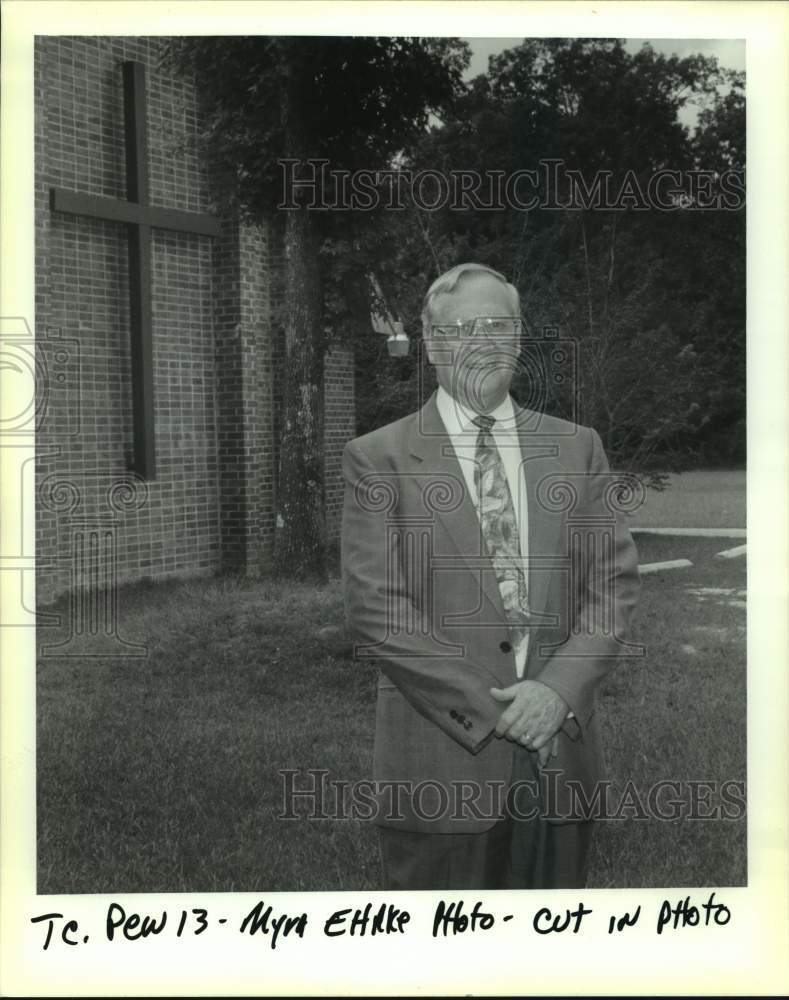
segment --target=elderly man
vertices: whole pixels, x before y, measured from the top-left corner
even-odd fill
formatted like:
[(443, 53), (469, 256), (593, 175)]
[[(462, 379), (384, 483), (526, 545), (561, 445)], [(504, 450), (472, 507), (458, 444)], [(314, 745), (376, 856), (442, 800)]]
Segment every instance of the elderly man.
[(612, 479), (597, 432), (520, 407), (508, 394), (520, 353), (520, 311), (517, 291), (500, 273), (478, 264), (461, 264), (438, 278), (426, 293), (423, 310), (423, 338), (440, 387), (417, 412), (348, 443), (342, 459), (346, 484), (342, 539), (344, 602), (358, 657), (379, 667), (373, 776), (384, 881), (386, 889), (582, 888), (585, 880), (596, 786), (602, 776), (602, 757), (595, 721), (594, 689), (625, 650), (624, 638), (639, 589), (636, 549), (612, 498)]

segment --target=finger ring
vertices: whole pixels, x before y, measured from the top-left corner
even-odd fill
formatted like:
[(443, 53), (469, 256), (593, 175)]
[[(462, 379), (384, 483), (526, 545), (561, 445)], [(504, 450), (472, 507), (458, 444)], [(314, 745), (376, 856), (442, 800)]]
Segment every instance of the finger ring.
[(527, 745), (531, 740), (531, 739), (530, 735), (526, 734), (525, 734), (521, 736), (520, 741), (522, 744)]

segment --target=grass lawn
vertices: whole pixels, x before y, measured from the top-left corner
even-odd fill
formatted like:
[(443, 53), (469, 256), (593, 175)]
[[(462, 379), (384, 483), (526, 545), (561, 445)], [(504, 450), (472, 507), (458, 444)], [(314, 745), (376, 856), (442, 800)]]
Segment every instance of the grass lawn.
[[(628, 660), (610, 674), (597, 696), (611, 780), (622, 793), (630, 780), (642, 791), (662, 780), (687, 782), (739, 782), (744, 790), (746, 778), (746, 662), (745, 559), (714, 561), (713, 555), (730, 544), (725, 540), (641, 535), (636, 540), (641, 564), (687, 557), (694, 566), (644, 576), (642, 594), (635, 618), (634, 639), (645, 646), (645, 657)], [(746, 885), (746, 817), (737, 819), (657, 821), (634, 818), (601, 824), (596, 842), (589, 887), (634, 887)], [(721, 805), (720, 792), (706, 793), (696, 786), (710, 801), (698, 810), (702, 815)], [(729, 592), (723, 594), (693, 593), (712, 588)], [(687, 802), (692, 792), (686, 785), (681, 796)]]
[[(42, 893), (117, 892), (359, 890), (380, 888), (375, 829), (358, 821), (277, 820), (282, 805), (281, 769), (321, 768), (346, 781), (370, 776), (375, 700), (375, 671), (325, 651), (311, 635), (319, 626), (340, 621), (341, 595), (337, 580), (323, 588), (226, 578), (126, 587), (119, 594), (120, 634), (128, 641), (148, 644), (148, 656), (143, 659), (40, 657), (38, 671), (38, 891)], [(619, 664), (598, 695), (610, 778), (619, 792), (632, 780), (643, 794), (654, 781), (745, 781), (745, 613), (742, 607), (688, 591), (708, 587), (745, 589), (745, 561), (712, 562), (719, 540), (640, 536), (641, 563), (687, 556), (694, 568), (645, 577), (635, 636), (648, 654)], [(620, 820), (599, 822), (589, 886), (742, 885), (746, 879), (745, 817), (738, 820)], [(39, 644), (58, 641), (58, 629), (39, 629)]]
[(646, 502), (631, 518), (631, 524), (638, 527), (693, 527), (710, 528), (715, 527), (746, 528), (746, 474), (744, 470), (704, 470), (675, 474), (670, 477), (668, 487), (662, 491), (648, 490)]

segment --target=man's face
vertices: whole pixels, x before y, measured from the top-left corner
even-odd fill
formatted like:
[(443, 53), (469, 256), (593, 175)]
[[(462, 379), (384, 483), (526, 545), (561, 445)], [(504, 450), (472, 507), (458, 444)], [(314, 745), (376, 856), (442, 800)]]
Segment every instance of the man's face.
[[(435, 367), (439, 384), (455, 399), (477, 412), (487, 412), (493, 409), (506, 397), (515, 371), (520, 350), (519, 336), (506, 329), (506, 325), (486, 323), (486, 320), (509, 318), (517, 320), (507, 288), (490, 274), (472, 272), (462, 276), (452, 293), (438, 295), (433, 302), (431, 328), (427, 342), (428, 358)], [(469, 336), (469, 327), (477, 319), (475, 336)]]

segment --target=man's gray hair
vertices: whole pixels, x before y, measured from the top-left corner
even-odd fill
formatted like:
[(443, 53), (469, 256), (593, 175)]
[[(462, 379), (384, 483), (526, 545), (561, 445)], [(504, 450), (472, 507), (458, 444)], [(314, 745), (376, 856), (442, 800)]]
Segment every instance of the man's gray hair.
[(513, 315), (519, 317), (520, 309), (520, 303), (518, 291), (501, 273), (485, 265), (471, 262), (456, 265), (434, 280), (424, 297), (421, 315), (423, 330), (423, 336), (429, 336), (431, 325), (431, 316), (433, 301), (438, 295), (451, 293), (464, 275), (472, 273), (481, 273), (490, 275), (501, 282), (506, 288), (511, 296)]

